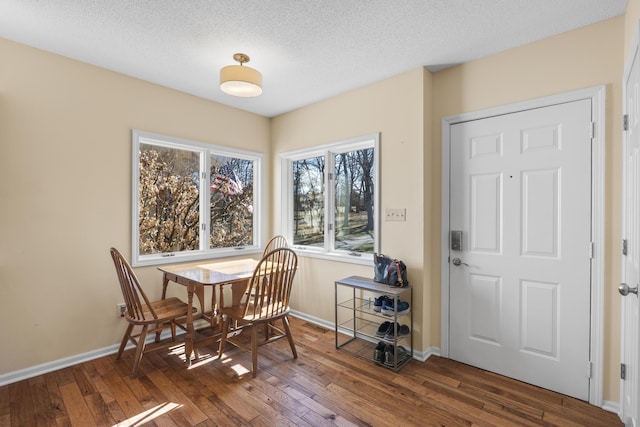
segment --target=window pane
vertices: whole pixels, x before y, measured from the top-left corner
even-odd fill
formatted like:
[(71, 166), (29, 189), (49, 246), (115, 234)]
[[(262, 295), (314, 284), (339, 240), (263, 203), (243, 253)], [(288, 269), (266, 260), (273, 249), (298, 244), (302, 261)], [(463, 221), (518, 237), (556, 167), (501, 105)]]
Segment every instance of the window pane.
[(200, 223), (199, 204), (199, 153), (191, 151), (141, 143), (139, 153), (139, 254), (143, 255), (194, 250), (199, 250), (199, 227)]
[(368, 148), (335, 155), (335, 203), (336, 209), (335, 216), (335, 247), (338, 249), (359, 252), (374, 253), (374, 148)]
[(293, 221), (293, 241), (294, 245), (300, 245), (324, 247), (324, 171), (325, 161), (324, 156), (320, 156), (292, 162), (293, 181)]
[(254, 168), (254, 161), (215, 155), (211, 157), (210, 213), (211, 221), (210, 249), (225, 248), (252, 245), (254, 233), (253, 212)]

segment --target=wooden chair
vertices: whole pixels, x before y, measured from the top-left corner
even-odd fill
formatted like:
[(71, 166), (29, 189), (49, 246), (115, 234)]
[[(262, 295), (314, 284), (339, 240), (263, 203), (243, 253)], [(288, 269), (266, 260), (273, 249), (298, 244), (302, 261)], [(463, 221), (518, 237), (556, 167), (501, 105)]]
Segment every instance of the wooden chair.
[[(185, 330), (184, 324), (189, 307), (186, 303), (174, 297), (152, 302), (148, 299), (130, 265), (117, 249), (111, 247), (110, 251), (113, 259), (126, 306), (125, 317), (129, 324), (122, 339), (116, 358), (120, 359), (128, 341), (132, 342), (136, 347), (133, 365), (131, 374), (131, 378), (135, 378), (145, 350), (145, 341), (148, 334), (156, 332), (155, 342), (158, 343), (160, 339), (160, 332), (167, 327), (171, 327), (172, 341), (162, 346), (156, 346), (148, 351), (157, 350), (174, 344), (176, 337), (176, 325)], [(141, 327), (140, 332), (136, 334), (132, 333), (135, 326)]]
[(281, 235), (277, 235), (272, 238), (269, 241), (266, 245), (264, 250), (263, 252), (263, 256), (272, 251), (279, 248), (287, 248), (289, 247), (287, 239), (283, 236)]
[[(235, 325), (231, 335), (235, 335), (245, 329), (250, 329), (251, 336), (252, 370), (253, 378), (257, 373), (258, 347), (284, 337), (288, 339), (294, 359), (298, 357), (289, 324), (288, 315), (290, 311), (289, 302), (293, 281), (297, 268), (297, 255), (290, 248), (280, 248), (269, 252), (260, 261), (246, 285), (233, 287), (231, 307), (226, 307), (222, 299), (220, 311), (224, 317), (218, 357), (221, 358), (227, 341), (241, 348), (243, 346), (229, 338), (231, 324)], [(273, 333), (265, 334), (263, 341), (258, 342), (258, 328), (262, 325)], [(283, 330), (275, 326), (276, 320), (282, 320)], [(251, 298), (246, 297), (253, 294)]]

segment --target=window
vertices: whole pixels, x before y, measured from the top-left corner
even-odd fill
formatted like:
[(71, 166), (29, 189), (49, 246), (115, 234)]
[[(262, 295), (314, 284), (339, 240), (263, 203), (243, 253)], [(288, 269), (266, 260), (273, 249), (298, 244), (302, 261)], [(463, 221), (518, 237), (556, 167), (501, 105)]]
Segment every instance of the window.
[(378, 247), (379, 226), (378, 180), (378, 156), (379, 136), (375, 134), (324, 146), (282, 154), (283, 188), (283, 228), (288, 239), (299, 252), (313, 256), (348, 259), (357, 262), (369, 262)]
[(263, 159), (261, 154), (237, 150), (133, 130), (133, 211), (132, 218), (133, 264), (139, 266), (226, 256), (259, 251), (259, 221), (261, 217), (260, 190), (260, 173)]

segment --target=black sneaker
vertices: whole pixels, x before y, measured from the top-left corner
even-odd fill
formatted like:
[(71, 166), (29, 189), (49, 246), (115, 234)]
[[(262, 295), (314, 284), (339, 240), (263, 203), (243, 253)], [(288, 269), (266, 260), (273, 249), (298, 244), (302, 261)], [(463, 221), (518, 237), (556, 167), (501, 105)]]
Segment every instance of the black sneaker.
[(396, 346), (397, 358), (397, 363), (394, 364), (394, 358), (396, 357), (394, 354), (394, 347), (388, 343), (385, 349), (385, 354), (384, 365), (392, 367), (397, 366), (403, 362), (410, 358), (410, 354), (404, 347), (400, 346)]
[(382, 323), (381, 323), (378, 329), (375, 334), (376, 337), (386, 337), (384, 336), (388, 333), (391, 323), (392, 322), (386, 321)]
[(384, 364), (388, 366), (394, 366), (394, 346), (391, 344), (386, 344), (384, 352)]
[[(399, 338), (407, 336), (411, 333), (410, 328), (406, 325), (400, 325), (396, 322), (396, 337)], [(394, 329), (392, 325), (391, 324), (388, 331), (385, 335), (384, 338), (387, 340), (393, 340), (394, 338)]]
[(374, 362), (383, 363), (385, 362), (385, 352), (386, 344), (382, 341), (378, 343), (374, 350), (373, 357)]

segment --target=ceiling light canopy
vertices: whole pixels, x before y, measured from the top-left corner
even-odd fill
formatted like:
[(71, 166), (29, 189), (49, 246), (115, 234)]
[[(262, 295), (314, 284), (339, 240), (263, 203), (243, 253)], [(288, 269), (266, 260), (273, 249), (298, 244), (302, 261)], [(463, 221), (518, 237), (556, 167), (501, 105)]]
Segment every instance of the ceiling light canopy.
[(243, 64), (250, 61), (249, 55), (241, 53), (237, 53), (232, 57), (241, 65), (234, 65), (223, 67), (220, 71), (220, 87), (222, 91), (232, 96), (245, 97), (252, 97), (259, 96), (262, 92), (262, 76), (260, 72)]

